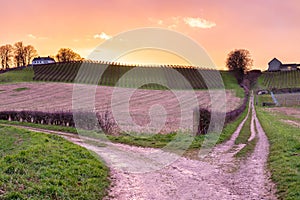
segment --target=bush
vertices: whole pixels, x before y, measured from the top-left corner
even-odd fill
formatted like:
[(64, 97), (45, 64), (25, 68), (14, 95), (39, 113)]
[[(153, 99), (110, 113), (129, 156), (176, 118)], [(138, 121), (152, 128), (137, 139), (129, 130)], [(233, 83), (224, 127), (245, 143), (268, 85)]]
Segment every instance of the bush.
[[(208, 109), (204, 108), (200, 108), (199, 111), (199, 122), (197, 132), (196, 134), (199, 135), (207, 134), (208, 133), (208, 129), (211, 122), (211, 113)], [(244, 111), (246, 109), (249, 97), (249, 90), (248, 88), (244, 86), (245, 95), (242, 105), (238, 108), (229, 112), (226, 113), (225, 122), (225, 124), (229, 123), (237, 119)]]
[[(90, 130), (100, 129), (107, 134), (118, 134), (119, 130), (117, 125), (112, 115), (108, 110), (103, 113), (85, 112), (58, 112), (50, 113), (38, 111), (0, 111), (0, 120), (18, 121), (23, 122), (27, 122), (39, 124), (57, 125), (64, 126), (77, 127), (81, 129)], [(76, 125), (75, 123), (76, 120)]]

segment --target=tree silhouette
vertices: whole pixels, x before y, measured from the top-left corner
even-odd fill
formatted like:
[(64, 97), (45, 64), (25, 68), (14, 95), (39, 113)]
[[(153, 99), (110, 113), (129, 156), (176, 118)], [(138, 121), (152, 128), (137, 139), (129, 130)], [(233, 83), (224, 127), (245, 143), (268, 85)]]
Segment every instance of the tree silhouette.
[(56, 57), (59, 63), (60, 62), (64, 62), (77, 61), (82, 60), (82, 59), (79, 54), (76, 53), (72, 50), (68, 48), (62, 48), (58, 51), (58, 55), (57, 53)]
[(229, 70), (233, 72), (234, 72), (235, 76), (237, 79), (239, 84), (241, 84), (243, 80), (244, 76), (244, 75), (251, 67), (253, 63), (250, 52), (248, 50), (244, 49), (236, 49), (238, 50), (234, 50), (229, 53), (226, 61), (226, 65)]
[(0, 47), (0, 55), (1, 67), (4, 69), (9, 68), (11, 63), (12, 63), (13, 53), (13, 49), (12, 45), (8, 44), (6, 45), (4, 45)]
[(31, 45), (29, 45), (24, 48), (25, 58), (26, 65), (29, 65), (30, 64), (32, 59), (37, 56), (38, 56), (36, 49)]
[(22, 41), (15, 43), (14, 46), (14, 56), (15, 62), (17, 66), (25, 66), (26, 64), (26, 60), (25, 47)]

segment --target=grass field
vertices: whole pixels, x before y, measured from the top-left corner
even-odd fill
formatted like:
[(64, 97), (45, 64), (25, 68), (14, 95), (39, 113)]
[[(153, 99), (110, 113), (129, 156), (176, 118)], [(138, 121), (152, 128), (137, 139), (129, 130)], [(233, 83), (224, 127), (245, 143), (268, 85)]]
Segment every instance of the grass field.
[(230, 123), (229, 123), (223, 128), (222, 133), (219, 138), (218, 143), (222, 143), (230, 139), (231, 136), (236, 129), (246, 116), (249, 108), (248, 103), (247, 106), (243, 113), (234, 121)]
[(262, 104), (265, 103), (273, 103), (273, 101), (271, 95), (267, 94), (263, 94), (265, 95), (255, 95), (255, 104), (258, 106), (262, 107)]
[(1, 74), (0, 75), (0, 84), (8, 83), (25, 82), (29, 82), (33, 81), (34, 72), (33, 71), (32, 67), (29, 67), (22, 70), (17, 70), (11, 71)]
[(109, 185), (108, 176), (108, 169), (103, 163), (98, 160), (87, 150), (71, 143), (62, 138), (57, 136), (31, 132), (16, 128), (0, 126), (0, 199), (94, 199), (100, 199), (106, 195), (106, 190)]
[(280, 199), (300, 199), (300, 141), (299, 128), (289, 125), (281, 121), (281, 119), (285, 119), (287, 116), (282, 114), (276, 113), (271, 113), (262, 108), (258, 108), (258, 117), (268, 137), (270, 144), (270, 153), (268, 161), (268, 164), (272, 174), (272, 180), (276, 183), (277, 187), (277, 191)]
[(243, 88), (242, 88), (238, 85), (237, 81), (233, 75), (233, 74), (228, 71), (220, 71), (221, 75), (222, 78), (224, 83), (225, 89), (231, 90), (235, 91), (237, 97), (243, 98), (244, 96), (244, 92)]
[(250, 128), (251, 122), (252, 112), (250, 112), (248, 117), (243, 127), (242, 128), (240, 133), (238, 137), (236, 138), (235, 143), (236, 144), (246, 144), (251, 134)]
[[(250, 138), (251, 134), (251, 124), (252, 112), (250, 112), (248, 118), (245, 123), (239, 135), (236, 139), (235, 144), (246, 144), (245, 148), (244, 146), (237, 154), (234, 155), (237, 157), (245, 158), (251, 154), (254, 150), (257, 143), (257, 137), (250, 141), (247, 140)], [(254, 122), (254, 127), (256, 132), (256, 126)]]

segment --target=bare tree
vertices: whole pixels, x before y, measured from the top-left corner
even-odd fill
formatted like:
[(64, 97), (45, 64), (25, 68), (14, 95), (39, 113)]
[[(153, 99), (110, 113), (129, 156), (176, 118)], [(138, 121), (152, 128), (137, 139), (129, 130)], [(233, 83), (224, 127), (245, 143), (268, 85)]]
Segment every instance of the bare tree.
[(8, 44), (6, 45), (4, 45), (0, 47), (0, 53), (1, 67), (4, 69), (9, 68), (12, 63), (13, 52), (13, 48), (12, 45)]
[(79, 54), (76, 53), (72, 50), (68, 48), (62, 48), (58, 51), (58, 55), (57, 53), (56, 57), (59, 62), (64, 62), (77, 61), (82, 60), (82, 59)]
[(24, 48), (25, 59), (26, 65), (29, 65), (30, 64), (32, 59), (37, 56), (38, 56), (36, 49), (31, 45), (29, 45)]
[(15, 43), (14, 46), (14, 57), (16, 65), (17, 66), (25, 66), (26, 64), (26, 60), (25, 45), (24, 47), (23, 42), (20, 41), (20, 42)]
[(230, 71), (233, 71), (237, 79), (239, 84), (243, 81), (244, 75), (250, 68), (252, 66), (253, 62), (249, 51), (244, 49), (236, 49), (238, 50), (231, 51), (228, 55), (228, 57), (226, 61), (226, 65)]

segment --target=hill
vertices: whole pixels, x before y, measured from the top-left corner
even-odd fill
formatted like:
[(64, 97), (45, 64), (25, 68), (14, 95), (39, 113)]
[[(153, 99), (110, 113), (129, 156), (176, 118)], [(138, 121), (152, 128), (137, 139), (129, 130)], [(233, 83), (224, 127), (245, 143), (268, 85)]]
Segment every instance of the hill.
[(29, 82), (33, 81), (34, 72), (32, 67), (26, 67), (28, 68), (14, 70), (10, 71), (0, 74), (0, 84), (8, 83), (25, 82)]
[[(20, 70), (11, 71), (0, 75), (0, 84), (8, 83), (40, 81), (63, 82), (69, 82), (96, 83), (100, 85), (114, 86), (118, 83), (119, 86), (136, 88), (142, 86), (141, 88), (148, 89), (166, 89), (163, 85), (176, 89), (184, 89), (189, 87), (183, 82), (178, 80), (184, 79), (188, 81), (194, 89), (207, 89), (207, 82), (211, 88), (223, 88), (224, 84), (226, 89), (233, 90), (235, 91), (238, 97), (244, 97), (243, 90), (238, 84), (236, 80), (232, 74), (227, 71), (220, 71), (209, 69), (184, 68), (179, 66), (159, 67), (145, 67), (109, 65), (102, 75), (102, 77), (99, 81), (97, 76), (94, 72), (96, 68), (102, 67), (106, 64), (92, 63), (85, 63), (83, 68), (79, 68), (82, 66), (82, 62), (75, 62), (71, 63), (58, 63), (47, 65), (41, 65)], [(129, 76), (122, 76), (126, 73), (130, 71), (131, 75)], [(149, 84), (143, 85), (144, 81)], [(221, 78), (224, 80), (222, 84)]]
[(106, 194), (106, 190), (109, 185), (108, 176), (108, 168), (87, 150), (69, 142), (58, 136), (32, 132), (22, 129), (10, 127), (0, 126), (0, 199), (102, 199)]

